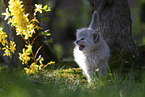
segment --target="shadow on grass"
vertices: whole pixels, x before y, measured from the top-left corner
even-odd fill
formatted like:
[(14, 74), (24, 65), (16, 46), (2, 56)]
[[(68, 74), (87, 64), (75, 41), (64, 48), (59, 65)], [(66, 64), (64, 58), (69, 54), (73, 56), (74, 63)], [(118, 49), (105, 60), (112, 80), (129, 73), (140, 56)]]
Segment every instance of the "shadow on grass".
[(134, 80), (133, 76), (131, 76), (125, 79), (121, 78), (120, 74), (115, 73), (111, 74), (108, 78), (100, 78), (98, 77), (96, 81), (92, 84), (88, 84), (86, 79), (84, 75), (82, 75), (81, 70), (80, 68), (79, 68), (60, 69), (51, 71), (46, 70), (39, 73), (35, 75), (26, 75), (22, 69), (18, 69), (8, 70), (4, 68), (6, 67), (2, 67), (0, 70), (0, 97), (50, 97), (90, 97), (139, 97), (145, 97), (145, 79), (143, 79), (145, 75), (145, 74), (142, 74), (142, 81), (138, 82)]

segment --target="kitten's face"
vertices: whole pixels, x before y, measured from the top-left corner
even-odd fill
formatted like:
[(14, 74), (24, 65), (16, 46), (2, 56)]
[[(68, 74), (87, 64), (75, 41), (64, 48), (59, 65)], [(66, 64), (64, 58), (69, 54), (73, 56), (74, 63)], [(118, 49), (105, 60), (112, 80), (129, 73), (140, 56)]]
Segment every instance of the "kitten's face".
[(95, 49), (99, 40), (99, 36), (96, 32), (94, 35), (93, 31), (87, 28), (82, 28), (84, 29), (79, 29), (81, 30), (77, 31), (77, 35), (76, 36), (77, 40), (74, 42), (76, 42), (76, 46), (78, 46), (79, 50), (84, 51), (90, 51), (94, 49), (94, 47)]

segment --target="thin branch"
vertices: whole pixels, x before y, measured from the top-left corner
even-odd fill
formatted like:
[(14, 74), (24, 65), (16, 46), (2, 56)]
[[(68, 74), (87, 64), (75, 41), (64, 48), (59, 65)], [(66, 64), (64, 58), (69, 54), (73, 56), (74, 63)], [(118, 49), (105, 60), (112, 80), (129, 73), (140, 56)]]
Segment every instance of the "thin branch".
[(36, 60), (37, 55), (41, 49), (44, 45), (44, 44), (40, 46), (36, 52), (34, 57)]
[(33, 39), (31, 44), (32, 46), (34, 42), (40, 34), (41, 33), (37, 34), (38, 35), (34, 38)]
[(47, 67), (49, 64), (48, 62), (43, 68), (43, 69)]

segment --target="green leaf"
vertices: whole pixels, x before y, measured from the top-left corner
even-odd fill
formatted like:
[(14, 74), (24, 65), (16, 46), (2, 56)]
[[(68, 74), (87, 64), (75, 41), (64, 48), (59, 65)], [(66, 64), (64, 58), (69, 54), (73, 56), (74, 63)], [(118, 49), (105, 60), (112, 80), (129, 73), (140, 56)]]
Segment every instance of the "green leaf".
[(48, 36), (52, 35), (48, 32), (50, 30), (45, 30), (47, 31), (41, 32), (41, 35)]

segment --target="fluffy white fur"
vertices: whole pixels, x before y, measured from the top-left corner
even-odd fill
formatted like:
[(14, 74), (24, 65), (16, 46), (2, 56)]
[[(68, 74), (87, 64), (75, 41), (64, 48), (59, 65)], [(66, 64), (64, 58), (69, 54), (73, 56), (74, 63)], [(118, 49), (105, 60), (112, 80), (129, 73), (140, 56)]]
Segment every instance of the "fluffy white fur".
[[(74, 59), (76, 62), (84, 72), (86, 75), (89, 83), (90, 81), (91, 83), (92, 77), (93, 79), (96, 75), (95, 70), (98, 69), (100, 70), (98, 71), (101, 77), (102, 76), (106, 76), (108, 74), (107, 71), (108, 70), (107, 66), (110, 55), (110, 50), (107, 44), (104, 39), (100, 36), (98, 32), (96, 32), (96, 29), (93, 29), (89, 27), (90, 28), (83, 28), (79, 30), (77, 30), (76, 38), (77, 38), (75, 42), (76, 45), (74, 49)], [(93, 24), (91, 21), (91, 25)], [(92, 20), (93, 22), (93, 19)]]

